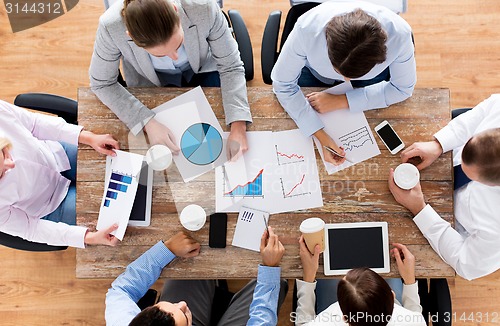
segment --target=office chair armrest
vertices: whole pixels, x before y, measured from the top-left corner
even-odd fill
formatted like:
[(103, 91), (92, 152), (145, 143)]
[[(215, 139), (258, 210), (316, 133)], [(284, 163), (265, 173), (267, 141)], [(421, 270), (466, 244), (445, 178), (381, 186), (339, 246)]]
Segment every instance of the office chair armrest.
[(238, 10), (229, 10), (228, 13), (233, 31), (240, 53), (241, 58), (244, 64), (245, 72), (245, 77), (247, 81), (254, 79), (254, 72), (253, 53), (252, 46), (248, 30)]
[(452, 316), (452, 303), (448, 283), (446, 278), (440, 278), (438, 279), (430, 279), (429, 286), (429, 291), (430, 307), (429, 311), (432, 317), (432, 324), (435, 326), (451, 326), (452, 322), (451, 318), (446, 318)]
[(452, 119), (453, 119), (462, 114), (472, 109), (473, 108), (456, 108), (458, 109), (454, 109), (451, 111)]
[(77, 101), (61, 96), (43, 93), (23, 93), (25, 94), (20, 94), (15, 98), (14, 103), (17, 106), (48, 113), (54, 114), (61, 117), (68, 123), (77, 124), (77, 106), (78, 108)]
[(261, 66), (264, 83), (268, 84), (272, 84), (271, 76), (271, 72), (277, 59), (278, 55), (278, 38), (281, 18), (282, 12), (277, 10), (270, 13), (267, 20), (264, 31), (262, 40), (261, 53)]
[(0, 233), (0, 245), (2, 245), (13, 249), (36, 252), (58, 251), (67, 249), (67, 246), (54, 246), (43, 243), (40, 243), (28, 241), (16, 236), (14, 236), (1, 232)]

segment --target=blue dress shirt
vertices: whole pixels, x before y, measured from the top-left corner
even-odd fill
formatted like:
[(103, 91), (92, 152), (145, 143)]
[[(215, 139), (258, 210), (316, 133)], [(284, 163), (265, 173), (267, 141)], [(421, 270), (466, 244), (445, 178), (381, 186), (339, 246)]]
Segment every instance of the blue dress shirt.
[[(163, 268), (176, 257), (164, 244), (160, 241), (128, 266), (125, 271), (112, 284), (106, 296), (105, 320), (107, 325), (119, 326), (128, 325), (133, 318), (141, 311), (136, 303), (158, 279)], [(280, 288), (280, 267), (273, 267), (259, 266), (257, 282), (250, 308), (250, 317), (247, 325), (277, 325), (277, 305)]]
[(285, 43), (271, 74), (273, 82), (273, 89), (282, 106), (294, 120), (300, 129), (308, 136), (313, 134), (324, 127), (316, 111), (312, 108), (297, 84), (303, 67), (309, 68), (315, 77), (323, 81), (340, 80), (345, 80), (343, 76), (335, 71), (328, 56), (325, 28), (332, 17), (351, 12), (359, 8), (378, 20), (387, 35), (386, 48), (387, 46), (386, 61), (376, 65), (365, 75), (352, 80), (366, 80), (374, 78), (389, 67), (391, 77), (389, 81), (383, 81), (379, 83), (346, 92), (350, 110), (357, 112), (372, 109), (383, 108), (406, 99), (411, 96), (416, 83), (416, 66), (410, 26), (399, 16), (387, 8), (362, 1), (350, 1), (335, 0), (326, 2), (310, 10), (299, 18)]

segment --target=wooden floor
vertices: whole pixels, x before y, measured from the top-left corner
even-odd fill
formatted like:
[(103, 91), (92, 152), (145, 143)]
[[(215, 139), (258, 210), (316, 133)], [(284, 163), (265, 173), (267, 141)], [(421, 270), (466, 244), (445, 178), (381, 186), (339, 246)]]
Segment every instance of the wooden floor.
[[(409, 11), (403, 15), (413, 28), (415, 39), (418, 76), (418, 87), (450, 87), (453, 107), (472, 107), (491, 94), (500, 91), (500, 30), (498, 26), (500, 7), (498, 0), (409, 0)], [(76, 7), (62, 17), (36, 28), (13, 34), (4, 7), (0, 5), (0, 98), (12, 102), (16, 94), (24, 92), (48, 92), (76, 98), (76, 87), (88, 85), (87, 71), (90, 60), (98, 18), (104, 9), (101, 0), (82, 0)], [(74, 249), (56, 253), (28, 253), (0, 248), (0, 325), (104, 325), (104, 296), (112, 280), (88, 280), (74, 279), (75, 253)], [(470, 282), (457, 278), (451, 285), (456, 324), (495, 325), (500, 324), (500, 271), (485, 278)], [(246, 21), (254, 47), (256, 75), (251, 85), (261, 85), (260, 64), (260, 42), (267, 14), (274, 9), (288, 10), (288, 0), (225, 0), (225, 9), (238, 9)], [(280, 313), (280, 325), (289, 325), (290, 299)], [(430, 135), (422, 135), (423, 140)]]

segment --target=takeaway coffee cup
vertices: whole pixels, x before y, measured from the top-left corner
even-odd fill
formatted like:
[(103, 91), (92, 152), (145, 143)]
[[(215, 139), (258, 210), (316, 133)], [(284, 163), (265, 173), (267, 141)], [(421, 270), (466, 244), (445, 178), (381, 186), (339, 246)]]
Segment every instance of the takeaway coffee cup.
[(185, 207), (182, 211), (180, 215), (180, 221), (183, 227), (190, 231), (197, 231), (201, 229), (204, 225), (206, 221), (206, 214), (203, 208), (198, 205), (192, 204)]
[(394, 174), (394, 180), (397, 186), (403, 189), (407, 190), (411, 189), (416, 186), (419, 181), (420, 175), (419, 171), (413, 164), (407, 163), (403, 163), (396, 167)]
[(309, 218), (303, 221), (300, 226), (300, 231), (303, 236), (308, 249), (312, 253), (314, 253), (314, 249), (317, 243), (320, 245), (320, 252), (323, 252), (325, 248), (324, 243), (324, 231), (325, 223), (322, 219), (314, 217), (316, 218)]
[(170, 150), (167, 146), (157, 144), (153, 146), (149, 149), (145, 155), (146, 161), (151, 168), (156, 171), (161, 171), (167, 169), (171, 165), (172, 161), (172, 154)]

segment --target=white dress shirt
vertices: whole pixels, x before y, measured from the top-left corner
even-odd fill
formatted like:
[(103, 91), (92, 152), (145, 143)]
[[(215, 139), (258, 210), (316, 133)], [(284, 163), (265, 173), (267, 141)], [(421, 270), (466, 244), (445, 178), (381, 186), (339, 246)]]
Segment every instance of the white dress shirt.
[[(295, 314), (291, 316), (296, 326), (309, 325), (328, 325), (349, 326), (342, 318), (343, 314), (337, 301), (316, 316), (315, 311), (315, 304), (316, 300), (315, 291), (317, 282), (311, 283), (297, 280), (297, 308)], [(403, 285), (403, 291), (402, 295), (403, 307), (395, 302), (393, 312), (387, 325), (390, 326), (403, 325), (408, 326), (412, 325), (417, 326), (425, 326), (426, 324), (423, 316), (418, 293), (418, 285), (416, 283), (409, 285)], [(386, 316), (372, 316), (372, 318), (382, 318), (386, 319)]]
[(0, 100), (0, 133), (11, 141), (12, 147), (10, 152), (15, 163), (15, 167), (7, 172), (0, 180), (0, 231), (32, 241), (46, 243), (50, 245), (66, 245), (83, 248), (86, 228), (59, 223), (40, 219), (55, 210), (65, 198), (70, 182), (59, 173), (71, 168), (67, 155), (58, 140), (77, 146), (82, 127), (66, 123), (62, 118), (33, 113)]
[[(456, 221), (461, 225), (459, 232), (452, 228), (450, 224), (442, 219), (429, 204), (415, 216), (414, 221), (437, 253), (462, 277), (469, 280), (484, 276), (493, 272), (500, 268), (500, 220), (499, 216), (500, 208), (500, 186), (488, 186), (475, 181), (471, 182), (455, 191), (454, 213)], [(454, 165), (461, 164), (461, 154), (463, 146), (472, 136), (488, 129), (500, 128), (500, 94), (495, 94), (471, 110), (452, 120), (449, 124), (434, 135), (441, 145), (444, 152), (454, 149)], [(432, 165), (428, 168), (432, 169)]]
[(378, 20), (387, 35), (386, 48), (387, 46), (386, 61), (376, 65), (365, 75), (352, 80), (366, 80), (374, 78), (389, 67), (391, 77), (389, 81), (384, 81), (368, 86), (346, 92), (350, 110), (355, 111), (360, 111), (385, 107), (404, 100), (411, 96), (416, 83), (416, 66), (410, 26), (399, 16), (385, 7), (380, 6), (365, 2), (336, 0), (325, 2), (310, 10), (299, 18), (285, 43), (271, 74), (273, 82), (273, 89), (282, 106), (294, 120), (300, 129), (308, 136), (313, 134), (324, 127), (317, 113), (311, 106), (297, 84), (303, 67), (309, 67), (317, 77), (329, 80), (344, 80), (344, 77), (335, 71), (328, 56), (325, 27), (333, 17), (348, 13), (360, 8), (368, 14)]

